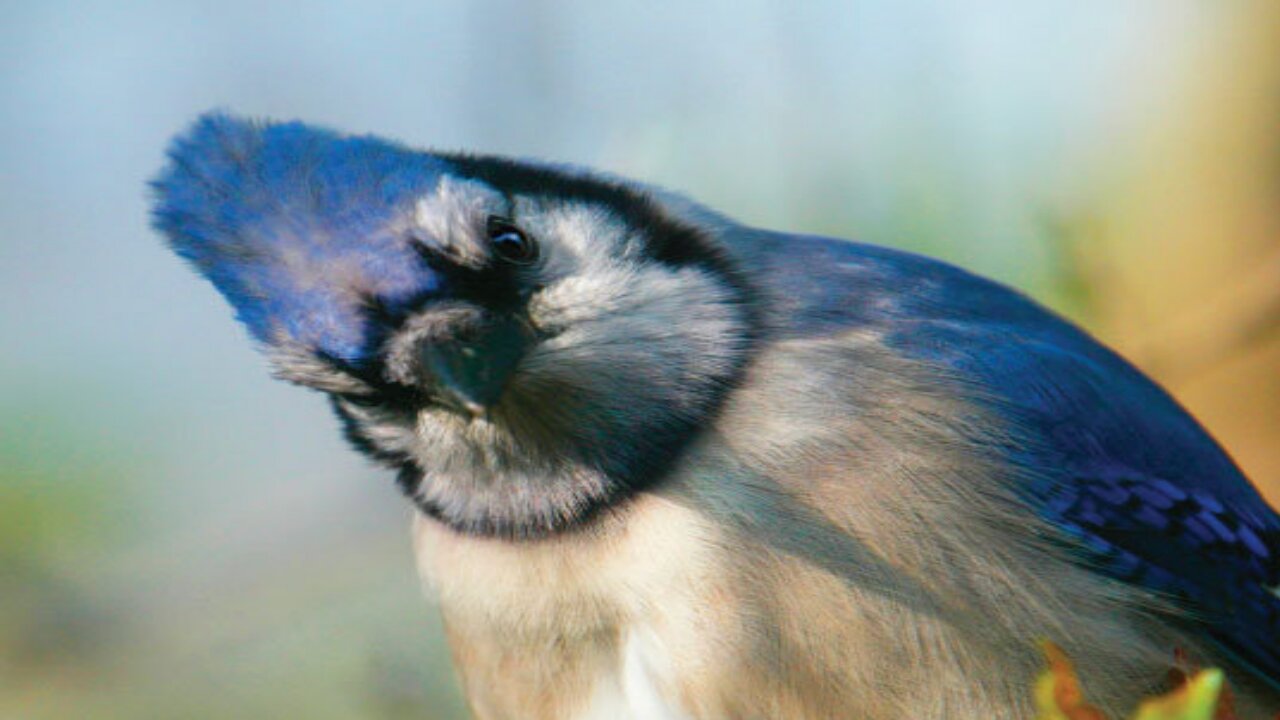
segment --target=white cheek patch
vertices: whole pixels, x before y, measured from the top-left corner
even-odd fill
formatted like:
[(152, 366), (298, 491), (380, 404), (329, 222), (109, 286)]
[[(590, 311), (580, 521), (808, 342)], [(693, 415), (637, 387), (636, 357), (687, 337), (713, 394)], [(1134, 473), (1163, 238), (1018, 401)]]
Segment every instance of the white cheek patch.
[(590, 275), (574, 275), (549, 287), (531, 299), (529, 310), (530, 317), (536, 326), (549, 330), (558, 330), (621, 311), (626, 307), (637, 282), (637, 272), (619, 267), (601, 268)]
[(544, 289), (530, 300), (530, 315), (535, 325), (549, 330), (562, 328), (612, 315), (629, 315), (632, 321), (657, 316), (659, 321), (668, 325), (687, 316), (679, 310), (672, 317), (662, 305), (671, 300), (686, 308), (720, 302), (719, 289), (707, 294), (700, 283), (688, 283), (679, 270), (659, 265), (646, 257), (647, 243), (642, 231), (632, 228), (606, 208), (576, 202), (538, 205), (526, 200), (516, 204), (532, 233), (545, 244)]
[[(657, 265), (616, 264), (575, 275), (551, 286), (532, 299), (529, 314), (536, 325), (551, 327), (578, 327), (585, 332), (610, 336), (599, 341), (606, 345), (647, 342), (655, 338), (680, 338), (680, 342), (694, 344), (683, 349), (695, 354), (702, 350), (718, 357), (724, 338), (741, 336), (741, 321), (728, 290), (704, 271), (690, 268), (673, 269)], [(608, 326), (585, 326), (591, 322), (608, 318)]]
[(546, 275), (551, 278), (561, 278), (582, 272), (584, 268), (597, 268), (635, 261), (643, 251), (643, 239), (605, 208), (581, 203), (563, 203), (552, 206), (535, 206), (531, 201), (518, 201), (517, 206), (517, 222), (526, 222), (531, 233), (545, 245)]
[(488, 256), (485, 234), (488, 216), (502, 213), (505, 202), (501, 195), (484, 184), (475, 181), (461, 180), (445, 176), (440, 182), (435, 191), (419, 199), (415, 205), (412, 223), (421, 241), (441, 250), (464, 264), (476, 266), (483, 264)]

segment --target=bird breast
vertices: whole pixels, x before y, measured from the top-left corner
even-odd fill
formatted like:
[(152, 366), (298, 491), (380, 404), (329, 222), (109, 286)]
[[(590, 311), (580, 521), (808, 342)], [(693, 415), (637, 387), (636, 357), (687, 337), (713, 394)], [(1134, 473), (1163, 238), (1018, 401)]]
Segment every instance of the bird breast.
[(711, 527), (695, 513), (670, 500), (646, 493), (633, 499), (613, 517), (582, 533), (523, 543), (461, 535), (425, 517), (416, 518), (414, 535), (419, 571), (442, 612), (457, 665), (478, 718), (564, 718), (627, 720), (676, 720), (692, 716), (681, 708), (675, 668), (705, 654), (707, 616), (708, 595), (717, 585), (719, 544)]

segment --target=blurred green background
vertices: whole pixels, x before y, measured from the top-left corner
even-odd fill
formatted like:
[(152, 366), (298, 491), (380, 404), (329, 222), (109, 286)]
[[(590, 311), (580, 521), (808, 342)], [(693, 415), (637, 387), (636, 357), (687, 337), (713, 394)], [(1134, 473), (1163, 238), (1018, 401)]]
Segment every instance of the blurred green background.
[(1275, 501), (1280, 491), (1280, 5), (1272, 0), (1047, 0), (622, 3), (533, 1), (277, 3), (222, 0), (215, 2), (0, 2), (0, 667), (0, 718), (459, 718), (464, 714), (433, 610), (421, 600), (408, 545), (408, 510), (388, 478), (345, 450), (322, 398), (273, 382), (220, 298), (167, 251), (147, 225), (145, 180), (159, 167), (167, 137), (212, 106), (387, 135), (415, 145), (482, 150), (585, 163), (673, 187), (754, 225), (862, 238), (937, 255), (1018, 286), (1089, 327), (1160, 378), (1201, 417)]

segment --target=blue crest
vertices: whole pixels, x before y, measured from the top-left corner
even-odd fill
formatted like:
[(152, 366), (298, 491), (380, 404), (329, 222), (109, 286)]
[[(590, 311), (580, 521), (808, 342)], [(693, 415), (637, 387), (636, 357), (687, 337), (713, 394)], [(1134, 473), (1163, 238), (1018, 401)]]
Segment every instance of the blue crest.
[(422, 262), (402, 232), (415, 198), (433, 189), (450, 167), (441, 159), (372, 137), (348, 137), (299, 123), (263, 124), (212, 112), (202, 117), (168, 149), (169, 164), (152, 184), (157, 196), (152, 222), (167, 236), (171, 247), (217, 287), (255, 338), (266, 344), (294, 343), (349, 362), (358, 362), (373, 353), (380, 339), (366, 309), (371, 299), (392, 311), (439, 290), (442, 279)]

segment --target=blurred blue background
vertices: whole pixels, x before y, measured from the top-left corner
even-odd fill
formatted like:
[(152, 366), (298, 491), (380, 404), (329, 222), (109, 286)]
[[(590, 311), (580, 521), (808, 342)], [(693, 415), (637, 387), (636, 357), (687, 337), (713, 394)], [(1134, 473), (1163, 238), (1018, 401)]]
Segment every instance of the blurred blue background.
[(409, 511), (390, 480), (344, 448), (323, 399), (273, 381), (220, 297), (169, 253), (148, 225), (146, 180), (159, 168), (167, 138), (209, 107), (375, 133), (420, 146), (514, 154), (587, 164), (678, 189), (750, 224), (852, 237), (931, 253), (1018, 286), (1088, 326), (1162, 379), (1202, 417), (1268, 493), (1280, 488), (1280, 222), (1276, 178), (1280, 131), (1280, 8), (1274, 2), (1045, 0), (652, 3), (528, 0), (278, 3), (220, 0), (216, 2), (0, 2), (0, 657), (0, 718), (161, 717), (455, 718), (464, 716), (434, 611), (421, 599), (408, 544)]

